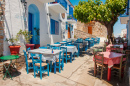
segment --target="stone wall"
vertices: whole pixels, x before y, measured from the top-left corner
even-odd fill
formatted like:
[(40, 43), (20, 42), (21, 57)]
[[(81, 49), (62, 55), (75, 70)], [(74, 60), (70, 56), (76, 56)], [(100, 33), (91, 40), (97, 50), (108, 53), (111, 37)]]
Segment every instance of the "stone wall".
[(84, 24), (86, 23), (82, 23), (78, 21), (77, 22), (77, 28), (75, 29), (88, 33), (88, 26), (92, 26), (92, 35), (93, 35), (97, 37), (102, 37), (107, 38), (107, 28), (105, 26), (98, 22), (93, 21), (89, 23)]
[(74, 29), (74, 37), (77, 38), (83, 38), (84, 39), (90, 37), (88, 38), (93, 38), (91, 37), (95, 38), (97, 36), (92, 35), (80, 30)]
[[(4, 0), (0, 0), (2, 4), (2, 10), (0, 5), (0, 56), (4, 55), (3, 54), (3, 47), (4, 33), (4, 19), (3, 15), (5, 14), (5, 1)], [(3, 13), (2, 11), (3, 8)]]

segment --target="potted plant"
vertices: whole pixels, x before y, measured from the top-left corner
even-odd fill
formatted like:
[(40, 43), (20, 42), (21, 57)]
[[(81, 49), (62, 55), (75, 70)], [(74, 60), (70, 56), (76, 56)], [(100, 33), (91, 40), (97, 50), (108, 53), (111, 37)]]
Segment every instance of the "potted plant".
[(8, 41), (12, 44), (9, 46), (11, 55), (18, 55), (19, 53), (20, 48), (21, 46), (20, 45), (16, 45), (17, 40), (18, 41), (17, 37), (15, 38), (13, 37), (9, 39), (6, 38), (6, 41)]
[[(40, 47), (39, 40), (39, 28), (34, 28), (34, 29), (36, 33), (35, 37), (36, 35), (35, 42), (36, 40), (35, 49), (36, 49)], [(38, 37), (38, 38), (37, 39), (37, 37)]]
[(31, 31), (28, 31), (24, 30), (24, 31), (20, 29), (21, 30), (17, 33), (17, 37), (20, 37), (20, 35), (23, 35), (25, 40), (26, 49), (30, 47), (32, 51), (33, 48), (34, 50), (34, 45), (36, 44), (30, 44), (30, 39), (31, 41), (33, 34), (32, 36)]

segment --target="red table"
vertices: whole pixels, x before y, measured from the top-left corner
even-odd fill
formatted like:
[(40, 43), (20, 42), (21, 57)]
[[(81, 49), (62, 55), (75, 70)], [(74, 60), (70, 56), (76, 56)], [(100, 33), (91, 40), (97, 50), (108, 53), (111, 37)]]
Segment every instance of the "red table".
[(116, 44), (112, 45), (114, 44), (108, 44), (110, 45), (106, 46), (106, 51), (109, 52), (111, 51), (110, 47), (113, 46), (120, 46), (120, 50), (123, 51), (123, 46), (124, 48), (123, 44), (118, 44), (120, 45)]
[(111, 77), (111, 67), (115, 64), (120, 64), (120, 60), (122, 56), (123, 54), (124, 56), (124, 54), (112, 52), (99, 52), (100, 54), (104, 54), (104, 64), (108, 64), (108, 69), (107, 80), (110, 81)]

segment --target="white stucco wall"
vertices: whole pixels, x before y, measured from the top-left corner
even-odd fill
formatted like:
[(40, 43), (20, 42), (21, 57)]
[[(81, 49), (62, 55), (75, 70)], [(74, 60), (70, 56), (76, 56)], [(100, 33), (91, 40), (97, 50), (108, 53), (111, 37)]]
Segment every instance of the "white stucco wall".
[[(5, 40), (7, 38), (9, 38), (13, 36), (14, 38), (15, 36), (20, 29), (24, 30), (22, 29), (24, 29), (24, 25), (23, 10), (24, 12), (23, 6), (20, 1), (21, 0), (5, 0), (6, 5), (5, 6), (5, 27), (4, 31), (5, 31), (4, 46), (4, 50), (3, 55), (9, 55), (10, 54), (9, 47), (8, 47), (10, 43), (9, 43), (6, 41)], [(20, 48), (22, 49), (25, 47)], [(23, 45), (23, 43), (20, 44)]]
[[(57, 42), (59, 42), (63, 40), (63, 39), (67, 39), (68, 37), (68, 31), (66, 31), (66, 20), (67, 16), (65, 16), (65, 19), (62, 19), (61, 14), (59, 14), (52, 10), (48, 8), (48, 3), (42, 3), (37, 0), (26, 0), (27, 2), (26, 21), (25, 19), (26, 23), (27, 21), (27, 26), (25, 29), (24, 21), (24, 6), (21, 2), (21, 0), (5, 0), (6, 3), (5, 8), (5, 20), (6, 18), (5, 23), (5, 39), (8, 38), (13, 37), (11, 36), (15, 37), (15, 36), (19, 31), (20, 29), (24, 30), (28, 30), (28, 9), (29, 5), (34, 4), (36, 5), (39, 10), (40, 16), (40, 44), (41, 46), (52, 43)], [(59, 21), (59, 35), (54, 35), (50, 34), (50, 18), (54, 19), (55, 20)], [(9, 47), (8, 49), (9, 43), (6, 41), (4, 41), (4, 55), (8, 55), (10, 54)], [(25, 50), (24, 41), (25, 40), (21, 40), (21, 41), (17, 43), (23, 47), (20, 48), (20, 52), (22, 52), (22, 50)], [(47, 13), (51, 13), (52, 16), (51, 17), (47, 15)], [(63, 21), (61, 23), (59, 20), (59, 19)], [(62, 36), (65, 35), (65, 38)]]

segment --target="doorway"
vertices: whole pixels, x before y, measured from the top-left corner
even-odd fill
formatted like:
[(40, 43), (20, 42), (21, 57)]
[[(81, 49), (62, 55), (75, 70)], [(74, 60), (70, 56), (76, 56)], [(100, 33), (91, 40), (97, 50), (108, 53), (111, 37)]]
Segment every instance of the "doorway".
[[(32, 35), (33, 28), (32, 24), (33, 26), (33, 14), (31, 13), (28, 14), (29, 18), (28, 16), (29, 20), (28, 18), (29, 22), (28, 24), (29, 30), (31, 33), (32, 36), (33, 34)], [(33, 42), (33, 37), (30, 41), (31, 45)]]
[(88, 33), (91, 34), (92, 34), (92, 26), (88, 26)]
[(70, 27), (68, 27), (68, 38), (71, 38), (70, 29)]
[(38, 7), (34, 4), (30, 4), (28, 8), (28, 31), (30, 31), (32, 35), (33, 35), (31, 40), (30, 41), (31, 44), (40, 44), (40, 28), (39, 30), (40, 26), (40, 15)]

